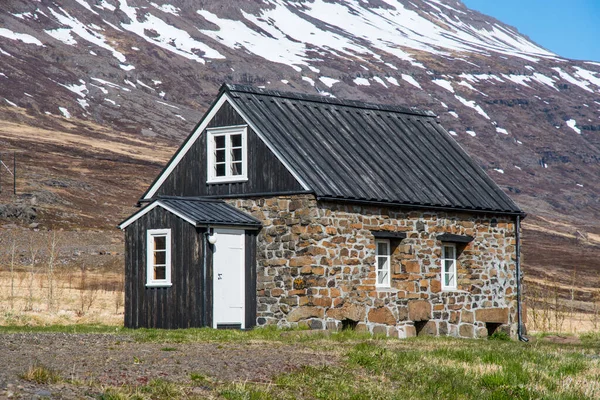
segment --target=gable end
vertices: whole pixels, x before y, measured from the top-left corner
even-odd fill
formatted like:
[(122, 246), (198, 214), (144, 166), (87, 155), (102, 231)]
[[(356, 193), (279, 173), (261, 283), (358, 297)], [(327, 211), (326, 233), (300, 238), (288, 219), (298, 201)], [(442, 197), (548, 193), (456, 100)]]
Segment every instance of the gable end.
[[(254, 125), (238, 111), (227, 93), (222, 93), (214, 103), (155, 180), (141, 198), (141, 200), (149, 200), (161, 195), (184, 196), (199, 196), (233, 194), (249, 194), (261, 192), (294, 191), (308, 190), (307, 188), (288, 165), (284, 162), (254, 127)], [(207, 168), (206, 130), (208, 128), (233, 126), (234, 125), (244, 125), (248, 126), (249, 145), (253, 151), (248, 160), (249, 182), (229, 183), (218, 184), (208, 183)], [(274, 176), (278, 177), (273, 183), (264, 182)]]

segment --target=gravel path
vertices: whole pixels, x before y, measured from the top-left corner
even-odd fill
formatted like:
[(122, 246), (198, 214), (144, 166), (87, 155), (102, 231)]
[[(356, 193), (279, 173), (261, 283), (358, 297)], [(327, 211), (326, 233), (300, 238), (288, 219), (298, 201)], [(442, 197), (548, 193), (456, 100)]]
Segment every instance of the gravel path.
[[(90, 334), (37, 333), (33, 334), (0, 334), (0, 398), (44, 398), (69, 399), (94, 398), (102, 391), (102, 387), (128, 384), (143, 385), (153, 379), (160, 378), (176, 382), (191, 383), (190, 373), (199, 373), (221, 381), (243, 381), (268, 382), (276, 374), (288, 372), (305, 365), (320, 365), (337, 363), (337, 355), (317, 353), (300, 344), (294, 345), (274, 342), (262, 343), (187, 343), (183, 344), (137, 343), (131, 337), (124, 335)], [(76, 384), (62, 382), (54, 384), (38, 385), (21, 379), (20, 375), (36, 363), (57, 371), (63, 379), (81, 382)]]

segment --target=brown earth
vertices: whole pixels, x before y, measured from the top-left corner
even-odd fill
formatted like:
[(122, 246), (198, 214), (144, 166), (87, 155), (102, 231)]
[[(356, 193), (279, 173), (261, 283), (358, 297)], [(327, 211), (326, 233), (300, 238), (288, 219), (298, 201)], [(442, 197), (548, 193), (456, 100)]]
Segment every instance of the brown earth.
[[(188, 384), (192, 383), (190, 373), (196, 373), (217, 381), (236, 382), (269, 382), (273, 376), (307, 366), (331, 365), (338, 363), (338, 354), (320, 351), (316, 354), (309, 347), (269, 342), (269, 351), (264, 351), (264, 343), (194, 343), (178, 344), (138, 343), (126, 335), (88, 334), (5, 334), (0, 342), (0, 398), (36, 398), (69, 399), (96, 398), (103, 393), (106, 387), (128, 385), (144, 385), (156, 378)], [(19, 377), (34, 365), (42, 365), (57, 372), (63, 381), (55, 384), (35, 384)], [(201, 399), (204, 391), (201, 385), (192, 390)]]

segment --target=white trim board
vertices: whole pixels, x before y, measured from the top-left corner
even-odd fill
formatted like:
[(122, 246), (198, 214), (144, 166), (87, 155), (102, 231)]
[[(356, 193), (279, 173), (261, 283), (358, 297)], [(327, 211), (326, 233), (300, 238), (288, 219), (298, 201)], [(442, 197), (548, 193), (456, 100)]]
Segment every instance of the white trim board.
[[(264, 137), (252, 122), (235, 104), (231, 99), (227, 93), (223, 93), (214, 105), (208, 114), (205, 115), (200, 124), (171, 161), (160, 175), (156, 181), (146, 193), (143, 199), (151, 199), (190, 149), (225, 102), (228, 102), (253, 130), (257, 135), (273, 153), (292, 175), (302, 186), (304, 190), (310, 190), (310, 188), (289, 165), (285, 160)], [(250, 169), (252, 166), (248, 166)]]
[(168, 206), (164, 204), (159, 200), (153, 202), (134, 214), (129, 218), (123, 222), (118, 226), (122, 231), (128, 226), (146, 214), (153, 209), (159, 206), (175, 215), (189, 223), (195, 226), (196, 222), (190, 219), (186, 216)]

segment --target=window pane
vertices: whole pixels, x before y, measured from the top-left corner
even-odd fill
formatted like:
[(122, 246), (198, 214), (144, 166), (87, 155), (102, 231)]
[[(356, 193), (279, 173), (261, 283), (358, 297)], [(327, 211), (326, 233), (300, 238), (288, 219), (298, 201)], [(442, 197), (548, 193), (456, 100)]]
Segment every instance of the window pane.
[(445, 273), (449, 273), (452, 272), (453, 262), (453, 260), (447, 259), (445, 259), (444, 262), (444, 271)]
[(232, 163), (231, 168), (231, 174), (235, 176), (238, 175), (242, 175), (242, 163), (240, 162), (235, 162), (237, 163)]
[(155, 236), (154, 239), (154, 249), (157, 250), (165, 250), (166, 248), (166, 237), (164, 236)]
[(377, 254), (380, 255), (387, 255), (388, 253), (388, 247), (386, 242), (378, 242), (377, 247)]
[(225, 137), (226, 136), (216, 136), (214, 137), (215, 143), (215, 148), (217, 149), (221, 149), (225, 148), (225, 142), (226, 144)]
[(446, 273), (445, 275), (444, 273), (444, 282), (445, 286), (454, 286), (453, 281), (454, 275), (450, 273)]
[(238, 135), (231, 135), (231, 146), (234, 147), (241, 147), (242, 145), (242, 135), (240, 134), (236, 134)]
[(378, 276), (377, 283), (380, 284), (386, 284), (388, 281), (388, 271), (378, 271)]
[(378, 257), (377, 260), (377, 268), (378, 270), (382, 270), (387, 269), (387, 257)]
[(226, 152), (223, 148), (223, 150), (219, 150), (215, 151), (215, 162), (219, 163), (220, 162), (225, 162), (226, 156)]
[(454, 251), (454, 247), (450, 246), (445, 246), (445, 258), (455, 259)]
[(234, 149), (231, 151), (232, 161), (236, 162), (237, 161), (241, 161), (242, 159), (242, 150), (241, 148), (239, 149)]
[(224, 163), (220, 164), (215, 165), (215, 172), (216, 176), (225, 176), (226, 169)]
[(154, 268), (154, 280), (165, 280), (166, 278), (166, 267), (164, 266), (158, 266)]
[(165, 265), (166, 263), (166, 251), (155, 251), (154, 254), (154, 265)]

